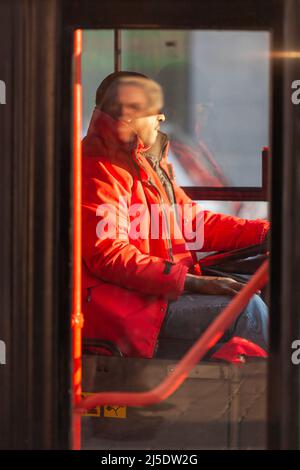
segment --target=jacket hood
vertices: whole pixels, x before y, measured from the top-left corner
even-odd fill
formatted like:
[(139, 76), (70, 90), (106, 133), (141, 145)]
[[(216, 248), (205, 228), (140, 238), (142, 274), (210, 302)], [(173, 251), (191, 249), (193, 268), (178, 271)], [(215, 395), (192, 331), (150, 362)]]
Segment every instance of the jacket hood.
[(82, 146), (83, 156), (96, 157), (107, 155), (105, 156), (112, 158), (117, 153), (132, 153), (132, 151), (138, 148), (145, 150), (144, 146), (138, 137), (128, 144), (121, 141), (118, 136), (117, 129), (117, 123), (113, 118), (96, 107), (93, 112), (86, 136), (82, 142)]

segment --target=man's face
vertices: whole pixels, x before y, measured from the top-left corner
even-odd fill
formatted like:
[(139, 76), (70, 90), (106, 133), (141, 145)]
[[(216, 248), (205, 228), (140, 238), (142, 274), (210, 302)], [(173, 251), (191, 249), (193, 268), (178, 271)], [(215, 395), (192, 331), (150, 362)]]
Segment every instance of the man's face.
[(149, 108), (147, 96), (144, 90), (138, 86), (130, 85), (122, 85), (118, 87), (117, 103), (119, 110), (119, 115), (118, 134), (121, 141), (128, 142), (133, 140), (136, 134), (142, 141), (145, 146), (149, 146), (153, 145), (156, 139), (160, 122), (165, 120), (164, 115), (158, 114), (158, 110)]

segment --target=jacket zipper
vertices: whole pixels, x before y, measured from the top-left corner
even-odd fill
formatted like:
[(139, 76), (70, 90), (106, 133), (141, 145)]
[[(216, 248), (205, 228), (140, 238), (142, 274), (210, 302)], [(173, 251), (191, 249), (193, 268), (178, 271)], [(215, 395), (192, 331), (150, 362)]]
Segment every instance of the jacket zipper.
[(161, 161), (159, 161), (159, 166), (160, 168), (163, 172), (165, 176), (168, 180), (170, 184), (173, 196), (173, 198), (175, 205), (175, 212), (177, 221), (180, 226), (180, 218), (177, 211), (176, 200), (175, 194), (173, 186), (172, 181), (168, 174), (161, 165)]
[(170, 184), (172, 190), (173, 198), (173, 199), (176, 204), (176, 200), (175, 193), (173, 187), (172, 181), (169, 176), (167, 172), (165, 170), (161, 165), (161, 161), (160, 160), (158, 164), (160, 169), (161, 169), (165, 176), (168, 180)]
[[(174, 261), (172, 245), (170, 235), (170, 229), (166, 212), (164, 208), (164, 203), (160, 191), (156, 185), (153, 182), (149, 176), (148, 177), (147, 182), (156, 189), (157, 192), (159, 196), (160, 202), (160, 203), (166, 224), (167, 232), (167, 238), (169, 255), (170, 261)], [(138, 161), (143, 170), (147, 173), (146, 170), (139, 159), (138, 160)]]
[(167, 238), (169, 254), (170, 260), (172, 261), (174, 260), (173, 253), (172, 244), (170, 236), (170, 227), (168, 222), (168, 218), (165, 210), (164, 205), (163, 199), (158, 188), (157, 187), (152, 181), (149, 177), (148, 180), (149, 184), (153, 186), (157, 191), (159, 196), (160, 201), (162, 210), (166, 224), (167, 234)]
[(177, 210), (176, 203), (176, 199), (174, 190), (173, 186), (172, 181), (168, 174), (161, 165), (161, 158), (163, 151), (160, 153), (160, 157), (158, 159), (158, 165), (161, 170), (170, 184), (173, 196), (173, 200), (175, 204), (175, 212), (177, 221), (179, 224), (180, 226), (180, 219)]

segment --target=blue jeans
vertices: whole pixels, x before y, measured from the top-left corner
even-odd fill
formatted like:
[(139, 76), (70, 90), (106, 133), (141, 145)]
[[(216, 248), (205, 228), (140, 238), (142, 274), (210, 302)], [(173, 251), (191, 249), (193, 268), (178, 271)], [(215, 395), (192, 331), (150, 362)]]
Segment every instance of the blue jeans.
[[(155, 357), (174, 359), (180, 359), (185, 353), (195, 342), (232, 299), (227, 296), (219, 296), (195, 294), (182, 294), (178, 300), (170, 302), (168, 308), (160, 333), (156, 347)], [(238, 336), (249, 340), (256, 344), (267, 351), (268, 347), (268, 309), (265, 303), (258, 295), (254, 295), (250, 300), (247, 306), (242, 312), (216, 345), (209, 352), (205, 358), (209, 358), (219, 347), (233, 337)]]

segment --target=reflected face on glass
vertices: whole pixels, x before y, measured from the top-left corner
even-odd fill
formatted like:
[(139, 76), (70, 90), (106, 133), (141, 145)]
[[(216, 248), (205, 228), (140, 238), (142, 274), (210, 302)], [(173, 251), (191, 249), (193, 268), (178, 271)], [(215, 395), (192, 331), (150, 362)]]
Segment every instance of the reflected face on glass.
[(115, 105), (118, 110), (118, 125), (117, 129), (120, 140), (124, 142), (131, 142), (137, 134), (145, 146), (149, 146), (153, 145), (156, 139), (160, 124), (160, 121), (164, 121), (166, 117), (162, 114), (159, 114), (159, 110), (149, 106), (149, 101), (145, 90), (138, 86), (124, 84), (119, 86)]

